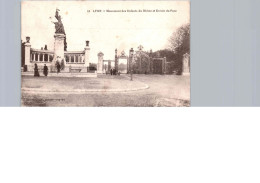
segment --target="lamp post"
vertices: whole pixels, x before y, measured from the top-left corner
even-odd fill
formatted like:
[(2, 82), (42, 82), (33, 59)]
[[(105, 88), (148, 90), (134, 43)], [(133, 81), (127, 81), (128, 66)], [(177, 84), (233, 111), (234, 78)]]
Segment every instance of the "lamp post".
[(131, 81), (133, 81), (133, 57), (134, 51), (132, 47), (130, 50), (130, 71), (131, 77)]

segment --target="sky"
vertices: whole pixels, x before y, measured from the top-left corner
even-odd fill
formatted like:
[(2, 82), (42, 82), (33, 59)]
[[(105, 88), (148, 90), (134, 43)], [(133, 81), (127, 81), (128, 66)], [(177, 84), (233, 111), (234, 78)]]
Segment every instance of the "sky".
[[(32, 37), (30, 41), (32, 48), (38, 49), (47, 45), (49, 50), (54, 50), (54, 39), (55, 27), (50, 18), (54, 19), (56, 8), (60, 9), (59, 14), (61, 15), (66, 34), (68, 51), (83, 51), (85, 47), (85, 41), (90, 40), (90, 63), (97, 63), (98, 59), (97, 54), (101, 51), (104, 55), (104, 60), (113, 60), (115, 56), (115, 50), (117, 47), (119, 55), (123, 50), (128, 55), (130, 48), (136, 50), (139, 45), (143, 45), (145, 52), (151, 49), (154, 51), (167, 48), (169, 38), (176, 29), (182, 25), (190, 22), (190, 6), (189, 1), (100, 1), (22, 1), (21, 26), (21, 38), (24, 42), (26, 36)], [(142, 12), (105, 12), (107, 10), (142, 10)], [(144, 8), (146, 10), (155, 10), (155, 12), (143, 12)], [(172, 12), (156, 12), (156, 10), (170, 11)], [(96, 10), (101, 10), (101, 12), (93, 12)]]

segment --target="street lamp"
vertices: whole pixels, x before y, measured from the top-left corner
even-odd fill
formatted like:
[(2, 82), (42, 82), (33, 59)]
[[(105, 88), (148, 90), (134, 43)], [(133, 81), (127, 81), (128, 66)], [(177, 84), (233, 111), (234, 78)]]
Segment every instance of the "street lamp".
[(131, 81), (133, 81), (133, 57), (134, 51), (132, 47), (130, 50), (130, 71), (131, 77)]

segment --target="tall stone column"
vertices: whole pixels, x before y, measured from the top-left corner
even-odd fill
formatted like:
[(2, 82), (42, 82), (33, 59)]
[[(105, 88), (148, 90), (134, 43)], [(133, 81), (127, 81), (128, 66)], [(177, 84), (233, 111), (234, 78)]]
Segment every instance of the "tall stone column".
[(189, 53), (188, 55), (187, 53), (183, 55), (183, 62), (182, 75), (190, 75), (190, 71), (189, 60), (190, 58)]
[(64, 44), (65, 34), (57, 34), (57, 32), (54, 36), (55, 39), (54, 44), (54, 56), (52, 64), (52, 65), (56, 66), (55, 65), (58, 60), (60, 63), (63, 58), (65, 66), (66, 64), (66, 62), (64, 56)]
[(132, 60), (131, 54), (131, 50), (129, 50), (128, 62), (127, 60), (128, 64), (128, 72), (126, 73), (131, 73), (131, 58)]
[(97, 69), (97, 73), (102, 74), (103, 72), (103, 58), (104, 54), (101, 52), (99, 52), (98, 55), (98, 62)]
[(152, 54), (152, 50), (151, 48), (149, 55), (149, 73), (152, 74), (153, 74), (153, 61)]
[(167, 64), (166, 57), (164, 57), (163, 60), (163, 74), (166, 74), (166, 68)]
[(129, 72), (129, 57), (127, 57), (127, 75)]
[(85, 53), (84, 57), (85, 57), (84, 61), (85, 60), (84, 66), (87, 67), (89, 67), (89, 56), (90, 52), (89, 41), (86, 41)]
[(115, 49), (115, 70), (118, 71), (118, 62), (117, 53), (117, 49)]
[(111, 67), (111, 61), (109, 59), (108, 64), (108, 70), (110, 73)]
[(29, 71), (31, 70), (30, 66), (31, 68), (30, 57), (31, 55), (30, 54), (31, 46), (30, 41), (30, 37), (26, 37), (25, 50), (25, 65), (27, 66), (27, 70)]
[(142, 53), (140, 53), (139, 64), (139, 74), (143, 73), (142, 72)]

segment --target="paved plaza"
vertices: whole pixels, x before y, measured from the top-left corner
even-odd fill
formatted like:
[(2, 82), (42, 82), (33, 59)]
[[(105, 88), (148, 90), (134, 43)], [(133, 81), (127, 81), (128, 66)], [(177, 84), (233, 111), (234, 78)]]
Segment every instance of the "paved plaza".
[(119, 106), (126, 107), (124, 106), (133, 107), (153, 107), (190, 106), (190, 76), (162, 75), (133, 75), (133, 81), (130, 81), (130, 76), (128, 75), (115, 76), (107, 75), (98, 75), (98, 78), (88, 78), (44, 77), (22, 76), (22, 101), (21, 99), (22, 106), (90, 106), (88, 107), (97, 106)]

